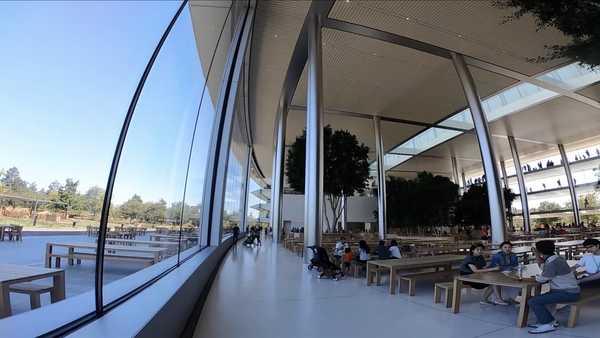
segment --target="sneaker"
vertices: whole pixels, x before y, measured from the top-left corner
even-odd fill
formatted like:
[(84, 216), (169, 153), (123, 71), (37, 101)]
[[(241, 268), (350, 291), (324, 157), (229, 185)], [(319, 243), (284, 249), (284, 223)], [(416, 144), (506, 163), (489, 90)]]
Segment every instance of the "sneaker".
[(528, 331), (531, 334), (540, 334), (555, 331), (556, 329), (553, 324), (554, 323), (549, 323), (547, 324), (542, 324)]
[(494, 303), (489, 300), (485, 299), (487, 300), (481, 300), (480, 303), (482, 305), (494, 305)]
[(506, 301), (499, 299), (501, 300), (495, 300), (494, 299), (493, 304), (497, 305), (506, 306), (510, 305), (509, 303), (505, 302)]
[[(552, 322), (552, 324), (554, 328), (558, 328), (560, 325), (558, 321), (556, 320)], [(528, 327), (531, 328), (537, 328), (542, 324), (529, 324)]]

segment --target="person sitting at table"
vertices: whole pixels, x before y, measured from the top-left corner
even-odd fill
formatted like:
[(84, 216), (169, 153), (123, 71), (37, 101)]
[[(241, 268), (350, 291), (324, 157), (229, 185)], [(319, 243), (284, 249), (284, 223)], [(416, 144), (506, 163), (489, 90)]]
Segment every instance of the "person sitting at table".
[(385, 242), (384, 240), (380, 240), (377, 247), (376, 251), (378, 256), (378, 259), (388, 259), (389, 257), (389, 249), (386, 247)]
[[(576, 273), (575, 274), (581, 287), (588, 287), (600, 285), (600, 241), (590, 237), (583, 242), (583, 246), (587, 253), (581, 257), (581, 259), (570, 269)], [(593, 281), (596, 283), (591, 283)]]
[(541, 274), (535, 276), (535, 280), (539, 283), (549, 283), (550, 287), (550, 291), (546, 293), (532, 297), (528, 302), (530, 307), (536, 315), (538, 324), (529, 326), (533, 328), (528, 333), (537, 334), (554, 331), (558, 327), (558, 323), (547, 308), (547, 305), (566, 303), (577, 301), (580, 295), (580, 288), (573, 272), (564, 258), (556, 254), (555, 243), (549, 240), (543, 240), (536, 243), (536, 247), (537, 255), (536, 259), (539, 266), (542, 271)]
[[(509, 241), (505, 241), (500, 244), (500, 251), (493, 255), (490, 263), (489, 268), (497, 267), (501, 272), (509, 272), (518, 266), (518, 259), (516, 255), (512, 253), (512, 243)], [(519, 289), (511, 287), (499, 287), (496, 291), (501, 297), (499, 298), (500, 302), (506, 302), (506, 299), (512, 300), (518, 296)]]
[(365, 240), (360, 240), (358, 244), (359, 246), (358, 251), (358, 255), (357, 259), (359, 263), (366, 264), (366, 263), (369, 259), (370, 248), (368, 246)]
[(339, 263), (343, 255), (344, 255), (345, 249), (349, 247), (347, 243), (346, 242), (344, 237), (342, 237), (337, 241), (336, 242), (334, 252), (334, 256), (336, 259), (338, 263)]
[(347, 246), (344, 250), (344, 254), (342, 258), (342, 272), (345, 273), (349, 273), (351, 266), (351, 265), (353, 258), (352, 250), (348, 247)]
[[(498, 271), (498, 267), (490, 268), (486, 268), (486, 261), (482, 255), (482, 251), (484, 248), (483, 244), (475, 244), (470, 247), (468, 256), (466, 256), (461, 265), (459, 271), (460, 275), (467, 275), (475, 273)], [(489, 304), (508, 305), (508, 303), (502, 301), (497, 291), (497, 288), (493, 288), (486, 284), (474, 282), (464, 281), (463, 284), (468, 285), (475, 289), (484, 289), (480, 303), (483, 304)], [(496, 295), (495, 300), (491, 302), (489, 299), (493, 292)]]
[(401, 253), (400, 249), (396, 240), (391, 240), (390, 246), (389, 249), (389, 256), (392, 258), (401, 258)]

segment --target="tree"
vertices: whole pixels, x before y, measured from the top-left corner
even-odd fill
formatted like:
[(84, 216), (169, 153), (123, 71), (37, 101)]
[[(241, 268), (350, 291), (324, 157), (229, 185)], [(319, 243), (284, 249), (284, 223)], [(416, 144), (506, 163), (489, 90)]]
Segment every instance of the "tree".
[(166, 217), (167, 209), (167, 202), (163, 199), (161, 199), (157, 202), (150, 202), (144, 203), (143, 207), (144, 209), (143, 213), (143, 217), (144, 221), (151, 223), (163, 223)]
[(548, 51), (547, 56), (539, 56), (533, 60), (540, 62), (544, 62), (565, 57), (593, 67), (600, 65), (600, 9), (600, 0), (554, 0), (550, 1), (528, 0), (496, 0), (494, 4), (500, 8), (515, 8), (514, 14), (506, 18), (505, 22), (518, 19), (527, 14), (531, 15), (535, 18), (538, 29), (545, 29), (551, 27), (556, 28), (570, 38), (570, 42), (564, 45), (545, 46)]
[[(360, 193), (364, 191), (369, 174), (368, 147), (358, 141), (357, 137), (346, 130), (334, 130), (328, 125), (323, 129), (324, 145), (324, 183), (323, 190), (332, 212), (332, 219), (330, 220), (327, 212), (324, 213), (328, 232), (337, 225), (342, 213), (342, 197), (351, 196), (355, 193)], [(304, 193), (305, 173), (306, 130), (304, 130), (301, 136), (298, 136), (288, 151), (286, 162), (286, 174), (291, 188), (298, 193)]]
[(142, 200), (140, 196), (135, 193), (130, 199), (125, 202), (119, 207), (119, 211), (121, 215), (131, 221), (135, 219), (139, 219), (142, 214), (144, 209)]
[(539, 208), (535, 208), (535, 211), (541, 212), (552, 211), (558, 211), (563, 209), (558, 203), (546, 201), (541, 201), (538, 207)]
[(27, 182), (21, 179), (19, 170), (15, 167), (12, 167), (7, 170), (3, 174), (0, 179), (0, 183), (10, 192), (22, 192), (27, 190)]
[[(487, 186), (486, 184), (478, 184), (472, 185), (465, 191), (459, 200), (456, 207), (456, 218), (459, 223), (467, 225), (474, 225), (478, 226), (491, 224), (491, 220), (490, 213)], [(503, 188), (503, 195), (506, 210), (506, 214), (510, 217), (510, 207), (516, 196), (510, 189)]]
[(95, 217), (102, 209), (105, 190), (102, 188), (97, 186), (93, 186), (88, 189), (85, 194), (83, 204), (85, 209), (89, 212)]

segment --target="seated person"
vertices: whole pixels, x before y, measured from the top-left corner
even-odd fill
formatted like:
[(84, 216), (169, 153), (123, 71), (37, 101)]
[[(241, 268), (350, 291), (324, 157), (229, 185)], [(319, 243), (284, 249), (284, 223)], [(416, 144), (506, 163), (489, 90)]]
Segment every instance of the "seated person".
[(361, 263), (366, 264), (366, 260), (367, 262), (371, 256), (369, 256), (370, 250), (365, 240), (360, 240), (358, 244), (359, 246), (358, 251), (358, 255), (357, 259), (359, 263)]
[(392, 240), (390, 244), (391, 244), (389, 248), (389, 256), (392, 258), (401, 258), (401, 253), (400, 249), (396, 240)]
[[(461, 265), (459, 271), (460, 275), (467, 275), (475, 273), (494, 271), (498, 271), (498, 267), (490, 268), (486, 268), (486, 262), (482, 254), (484, 247), (482, 244), (475, 244), (470, 247), (468, 256), (466, 256)], [(486, 284), (465, 281), (463, 284), (468, 285), (476, 289), (485, 289), (480, 302), (482, 304), (488, 304), (509, 305), (505, 302), (503, 302), (498, 294), (496, 294), (496, 299), (492, 302), (490, 302), (489, 298), (493, 292), (496, 293), (495, 289)]]
[(384, 240), (380, 240), (376, 251), (379, 259), (385, 259), (389, 258), (389, 249), (385, 246), (385, 242)]
[[(500, 244), (500, 251), (493, 255), (489, 267), (492, 268), (496, 267), (502, 272), (509, 272), (518, 266), (518, 259), (516, 255), (512, 253), (512, 245), (509, 241), (505, 241)], [(506, 298), (510, 300), (517, 297), (519, 293), (519, 289), (511, 287), (499, 287), (495, 286), (495, 292), (499, 295), (501, 295), (500, 302), (505, 302)]]
[(535, 276), (535, 280), (539, 283), (550, 283), (550, 291), (540, 295), (533, 297), (527, 302), (537, 317), (538, 324), (529, 326), (533, 328), (528, 333), (537, 334), (554, 331), (558, 323), (547, 308), (548, 305), (573, 302), (578, 300), (580, 295), (580, 289), (574, 274), (565, 259), (556, 254), (554, 241), (544, 240), (536, 243), (537, 261), (542, 273)]
[(589, 282), (598, 281), (598, 283), (593, 283), (595, 286), (600, 284), (600, 241), (592, 238), (591, 239), (587, 239), (582, 243), (587, 253), (580, 259), (576, 265), (571, 268), (575, 273), (581, 287), (591, 286)]
[(346, 244), (345, 239), (346, 238), (342, 237), (336, 242), (334, 252), (334, 256), (338, 262), (339, 262), (342, 256), (344, 255), (345, 249), (349, 247), (347, 243)]

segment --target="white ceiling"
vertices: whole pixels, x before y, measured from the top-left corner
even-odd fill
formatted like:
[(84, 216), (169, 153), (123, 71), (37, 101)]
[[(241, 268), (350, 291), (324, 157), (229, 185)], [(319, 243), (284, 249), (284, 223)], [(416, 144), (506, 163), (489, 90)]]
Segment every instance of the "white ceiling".
[[(400, 46), (330, 29), (323, 29), (324, 98), (326, 110), (344, 110), (382, 116), (426, 122), (436, 122), (464, 108), (466, 103), (451, 61)], [(545, 54), (544, 45), (563, 43), (567, 40), (560, 32), (551, 29), (536, 31), (534, 20), (528, 17), (505, 24), (501, 22), (509, 12), (493, 7), (486, 1), (337, 1), (329, 17), (384, 30), (460, 52), (531, 76), (550, 69), (566, 60), (542, 64), (527, 62), (527, 58)], [(299, 32), (310, 5), (310, 1), (258, 1), (252, 44), (250, 79), (250, 110), (255, 152), (259, 166), (267, 177), (271, 175), (274, 121), (285, 75)], [(490, 126), (498, 158), (511, 158), (508, 144), (502, 136), (509, 135), (534, 142), (518, 142), (521, 154), (539, 152), (550, 146), (545, 143), (571, 142), (600, 132), (600, 112), (572, 99), (558, 98), (493, 122)], [(421, 170), (450, 174), (450, 155), (458, 156), (459, 167), (472, 168), (479, 166), (479, 151), (474, 134), (466, 133), (396, 167), (393, 174)], [(373, 132), (371, 120), (326, 114), (326, 122), (336, 129), (348, 129), (374, 151)], [(511, 85), (517, 81), (472, 67), (472, 73), (481, 96), (485, 97)], [(382, 128), (386, 151), (413, 136), (424, 128), (383, 121)], [(302, 110), (289, 111), (286, 143), (291, 143), (304, 129), (305, 115)], [(306, 105), (306, 76), (302, 75), (293, 100), (294, 105)], [(600, 96), (600, 85), (579, 92), (596, 100)]]

